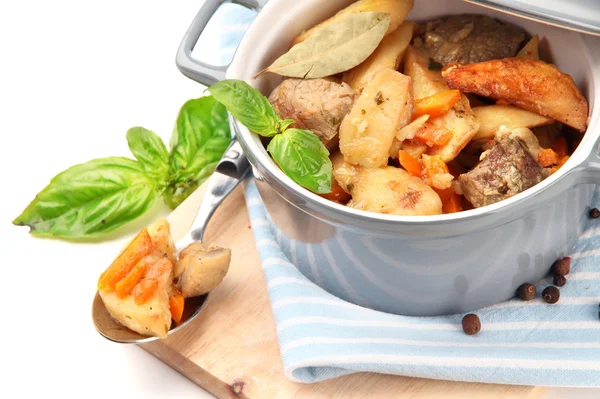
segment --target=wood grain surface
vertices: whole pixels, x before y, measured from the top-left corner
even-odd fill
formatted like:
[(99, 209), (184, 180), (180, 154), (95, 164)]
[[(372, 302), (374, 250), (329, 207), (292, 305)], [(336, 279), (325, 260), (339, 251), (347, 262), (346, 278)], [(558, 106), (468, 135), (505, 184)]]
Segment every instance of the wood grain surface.
[[(440, 381), (367, 373), (354, 374), (315, 384), (303, 384), (290, 381), (284, 377), (273, 317), (268, 301), (266, 286), (254, 242), (241, 186), (226, 201), (217, 212), (207, 231), (207, 240), (232, 249), (232, 263), (228, 274), (223, 283), (210, 294), (206, 308), (190, 325), (166, 339), (142, 345), (144, 349), (220, 399), (239, 398), (255, 399), (330, 398), (442, 398), (529, 399), (540, 398), (544, 388)], [(204, 192), (203, 186), (170, 216), (173, 236), (177, 239), (184, 235), (189, 229)]]

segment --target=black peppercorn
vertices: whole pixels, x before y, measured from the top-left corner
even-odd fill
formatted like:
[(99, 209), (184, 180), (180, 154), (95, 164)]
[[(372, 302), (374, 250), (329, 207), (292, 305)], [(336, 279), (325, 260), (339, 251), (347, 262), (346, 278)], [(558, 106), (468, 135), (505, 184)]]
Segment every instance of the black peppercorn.
[(591, 218), (595, 219), (600, 218), (600, 210), (598, 208), (594, 208), (590, 210), (589, 214), (590, 218)]
[(527, 301), (534, 299), (536, 297), (537, 293), (535, 285), (529, 283), (525, 283), (518, 287), (517, 294), (520, 299)]
[(478, 333), (481, 329), (481, 324), (480, 320), (478, 316), (474, 314), (468, 314), (462, 318), (462, 323), (463, 331), (468, 335), (474, 335)]
[(571, 259), (570, 257), (565, 257), (554, 262), (554, 263), (551, 268), (551, 273), (556, 276), (557, 275), (564, 276), (568, 275), (570, 271), (570, 267)]
[(558, 276), (554, 276), (553, 282), (555, 286), (562, 287), (566, 284), (567, 280), (566, 277), (561, 275), (556, 275)]
[(542, 295), (544, 301), (550, 304), (552, 304), (557, 303), (560, 297), (560, 291), (557, 287), (553, 286), (548, 286), (543, 290)]

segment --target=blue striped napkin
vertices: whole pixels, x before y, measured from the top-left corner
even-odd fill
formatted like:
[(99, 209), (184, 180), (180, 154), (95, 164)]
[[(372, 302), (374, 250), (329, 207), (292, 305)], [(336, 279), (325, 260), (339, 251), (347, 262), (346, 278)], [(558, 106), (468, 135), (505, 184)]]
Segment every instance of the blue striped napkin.
[[(388, 314), (364, 308), (341, 300), (326, 292), (301, 274), (283, 253), (277, 243), (271, 222), (253, 181), (247, 179), (245, 187), (246, 200), (254, 235), (260, 255), (276, 325), (285, 375), (291, 380), (308, 383), (316, 382), (356, 372), (373, 372), (445, 380), (526, 385), (600, 387), (600, 321), (598, 316), (600, 297), (600, 219), (592, 221), (571, 255), (573, 259), (567, 285), (561, 288), (561, 298), (557, 305), (547, 305), (539, 298), (526, 303), (517, 299), (476, 311), (482, 321), (482, 332), (472, 337), (463, 333), (461, 325), (462, 314), (437, 317), (410, 317)], [(537, 284), (538, 292), (551, 283), (549, 278)], [(600, 195), (596, 194), (595, 206), (600, 206)]]

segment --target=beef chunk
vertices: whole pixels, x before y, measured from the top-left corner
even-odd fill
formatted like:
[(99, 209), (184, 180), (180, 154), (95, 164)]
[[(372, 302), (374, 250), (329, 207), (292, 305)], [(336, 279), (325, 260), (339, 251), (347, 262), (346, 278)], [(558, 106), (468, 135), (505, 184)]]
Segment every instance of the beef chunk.
[(518, 136), (507, 134), (496, 137), (494, 145), (485, 158), (471, 171), (459, 176), (459, 182), (464, 196), (475, 208), (492, 204), (515, 195), (531, 187), (540, 182), (546, 177), (547, 173), (530, 154), (525, 143)]
[(318, 136), (329, 150), (338, 144), (338, 129), (344, 117), (350, 112), (357, 94), (350, 86), (345, 83), (340, 84), (330, 80), (322, 79), (286, 79), (271, 93), (269, 100), (283, 119), (292, 119), (297, 122), (291, 126), (297, 128), (311, 130)]
[(468, 64), (510, 57), (514, 57), (527, 37), (526, 32), (515, 26), (484, 15), (464, 14), (440, 19), (428, 22), (425, 26), (425, 32), (423, 36), (415, 41), (415, 45), (424, 49), (432, 60), (444, 66), (453, 62), (458, 62), (462, 64)]

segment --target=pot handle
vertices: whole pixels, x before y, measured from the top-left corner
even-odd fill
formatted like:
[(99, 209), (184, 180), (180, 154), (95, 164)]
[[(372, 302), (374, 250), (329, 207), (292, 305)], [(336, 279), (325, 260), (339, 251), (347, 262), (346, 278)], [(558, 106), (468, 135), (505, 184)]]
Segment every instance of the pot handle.
[[(177, 67), (185, 76), (206, 86), (210, 86), (218, 81), (225, 79), (226, 71), (229, 65), (219, 66), (211, 65), (192, 58), (192, 51), (200, 36), (213, 16), (220, 6), (231, 0), (205, 0), (205, 2), (189, 27), (181, 42), (176, 55), (176, 63)], [(259, 11), (267, 0), (234, 0), (233, 3), (241, 5), (254, 10)]]

